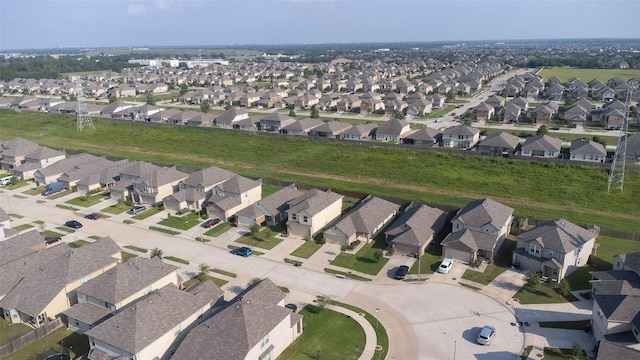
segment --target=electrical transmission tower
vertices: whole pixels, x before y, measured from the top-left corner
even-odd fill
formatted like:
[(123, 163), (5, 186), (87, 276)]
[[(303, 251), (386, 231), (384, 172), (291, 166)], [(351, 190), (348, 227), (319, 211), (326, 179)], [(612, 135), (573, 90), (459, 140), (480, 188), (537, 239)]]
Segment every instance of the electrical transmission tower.
[(609, 175), (608, 184), (608, 193), (613, 189), (618, 189), (622, 192), (623, 191), (626, 160), (627, 155), (626, 155), (628, 132), (628, 119), (630, 115), (631, 95), (634, 90), (634, 87), (629, 86), (627, 91), (625, 104), (626, 108), (624, 114), (623, 122), (621, 128), (621, 132), (613, 159)]
[(77, 127), (78, 131), (82, 131), (85, 126), (93, 129), (94, 127), (92, 120), (88, 112), (88, 109), (84, 99), (84, 94), (80, 78), (78, 76), (75, 80), (76, 85), (77, 103)]

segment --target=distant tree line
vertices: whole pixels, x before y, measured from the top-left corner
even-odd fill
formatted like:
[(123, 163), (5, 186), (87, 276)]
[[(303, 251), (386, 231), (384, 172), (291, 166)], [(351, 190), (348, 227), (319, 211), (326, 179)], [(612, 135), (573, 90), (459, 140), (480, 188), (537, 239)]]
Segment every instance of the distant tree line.
[(17, 78), (54, 79), (65, 77), (61, 74), (77, 72), (98, 71), (108, 71), (121, 72), (123, 68), (137, 67), (137, 65), (126, 63), (131, 58), (130, 55), (88, 57), (81, 55), (76, 55), (61, 56), (56, 58), (46, 55), (29, 58), (16, 58), (2, 59), (0, 62), (0, 80), (7, 81)]
[(625, 61), (629, 64), (629, 68), (634, 68), (640, 64), (640, 53), (625, 53), (609, 54), (577, 53), (555, 54), (540, 54), (528, 56), (528, 67), (537, 67), (546, 66), (551, 67), (562, 66), (566, 66), (578, 68), (590, 68), (594, 69), (607, 68), (610, 61), (619, 60)]

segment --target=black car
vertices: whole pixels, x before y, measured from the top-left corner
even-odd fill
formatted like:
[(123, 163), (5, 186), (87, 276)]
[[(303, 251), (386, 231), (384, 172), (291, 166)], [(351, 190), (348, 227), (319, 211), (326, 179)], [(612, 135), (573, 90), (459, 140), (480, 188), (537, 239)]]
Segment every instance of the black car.
[(209, 228), (214, 226), (220, 223), (222, 221), (219, 219), (209, 219), (201, 224), (202, 227), (205, 228)]
[(61, 241), (61, 237), (55, 236), (47, 236), (49, 237), (45, 237), (45, 245), (51, 245), (57, 243)]
[(409, 271), (409, 267), (405, 265), (401, 265), (396, 271), (395, 276), (395, 278), (399, 280), (403, 280)]
[(100, 217), (99, 213), (91, 213), (84, 216), (85, 219), (96, 220), (100, 218)]
[(285, 305), (285, 308), (291, 309), (294, 312), (298, 311), (297, 310), (297, 306), (295, 304), (289, 303)]
[(66, 221), (64, 225), (71, 228), (76, 229), (82, 228), (83, 225), (79, 222), (75, 220)]

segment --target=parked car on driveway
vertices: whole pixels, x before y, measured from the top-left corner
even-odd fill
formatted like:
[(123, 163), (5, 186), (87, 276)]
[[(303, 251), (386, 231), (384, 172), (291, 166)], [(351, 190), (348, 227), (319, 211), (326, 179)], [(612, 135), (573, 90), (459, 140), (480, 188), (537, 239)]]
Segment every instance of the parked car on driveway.
[(246, 247), (240, 247), (232, 250), (231, 253), (237, 255), (241, 256), (246, 257), (250, 256), (252, 254), (252, 250), (250, 248)]
[(85, 219), (96, 220), (100, 218), (100, 217), (99, 213), (91, 213), (84, 216)]
[(453, 264), (453, 260), (447, 258), (442, 261), (437, 270), (440, 273), (444, 274), (448, 273), (451, 268)]
[(494, 327), (487, 325), (485, 325), (481, 330), (477, 337), (477, 341), (479, 344), (486, 345), (490, 345), (490, 344), (496, 333), (496, 329)]
[(45, 245), (51, 245), (57, 243), (61, 241), (61, 238), (57, 236), (47, 236), (49, 237), (45, 237)]
[(75, 220), (70, 220), (66, 222), (65, 221), (64, 225), (71, 228), (76, 229), (82, 228), (83, 225), (79, 222)]
[(146, 210), (146, 206), (140, 205), (136, 205), (138, 206), (134, 206), (129, 210), (127, 212), (128, 214), (133, 215), (140, 213)]
[(209, 228), (214, 226), (220, 223), (222, 221), (219, 219), (209, 219), (207, 220), (200, 225), (204, 228)]
[(297, 305), (290, 303), (289, 303), (285, 305), (285, 308), (291, 309), (294, 312), (298, 311), (297, 310)]
[(403, 280), (409, 271), (409, 267), (405, 265), (400, 265), (396, 271), (395, 275), (395, 279), (402, 280)]

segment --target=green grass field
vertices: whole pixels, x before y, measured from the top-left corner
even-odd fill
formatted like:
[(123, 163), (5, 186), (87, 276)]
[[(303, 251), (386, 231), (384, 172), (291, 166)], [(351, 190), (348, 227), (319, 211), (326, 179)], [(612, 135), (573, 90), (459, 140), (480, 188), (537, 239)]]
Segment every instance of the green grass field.
[(290, 254), (291, 255), (298, 257), (307, 259), (311, 257), (315, 252), (321, 248), (321, 245), (319, 245), (312, 241), (307, 241), (304, 243)]
[[(96, 129), (86, 129), (81, 133), (75, 131), (75, 119), (51, 114), (18, 113), (2, 110), (0, 116), (1, 140), (22, 137), (53, 148), (62, 148), (164, 164), (201, 168), (212, 165), (219, 166), (242, 175), (311, 184), (315, 186), (347, 190), (447, 206), (458, 207), (471, 200), (488, 197), (514, 208), (516, 216), (526, 216), (542, 219), (564, 218), (580, 225), (596, 224), (603, 228), (640, 232), (640, 222), (635, 221), (640, 210), (640, 203), (633, 194), (640, 193), (640, 175), (633, 167), (627, 166), (624, 192), (607, 192), (608, 171), (604, 169), (574, 164), (554, 164), (512, 160), (500, 158), (417, 151), (412, 149), (370, 145), (356, 146), (351, 143), (311, 141), (295, 137), (270, 137), (241, 132), (219, 131), (215, 128), (175, 127), (136, 123), (122, 123), (95, 119)], [(117, 213), (120, 209), (107, 208), (102, 211)], [(181, 144), (179, 152), (175, 147), (177, 143)]]
[(627, 240), (623, 239), (615, 238), (604, 236), (598, 236), (595, 242), (600, 244), (598, 248), (594, 251), (596, 256), (610, 263), (613, 263), (613, 256), (615, 255), (628, 253), (639, 252), (640, 250), (640, 241)]
[(628, 69), (582, 69), (567, 67), (554, 67), (552, 68), (544, 68), (537, 74), (543, 77), (543, 81), (546, 82), (551, 77), (556, 76), (560, 78), (563, 83), (572, 77), (575, 77), (586, 83), (593, 79), (598, 79), (604, 83), (605, 83), (610, 79), (614, 77), (619, 77), (626, 81), (634, 77), (640, 77), (640, 70)]

